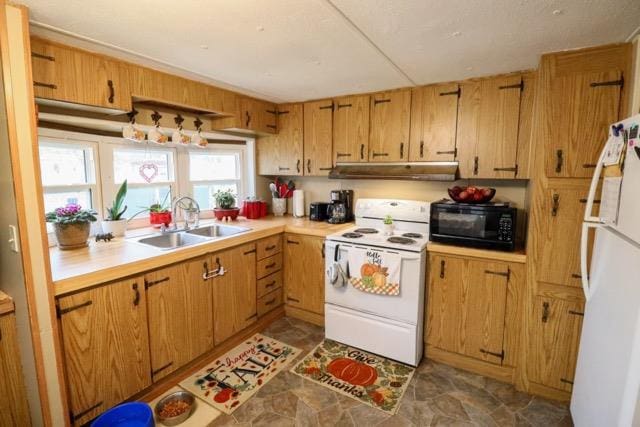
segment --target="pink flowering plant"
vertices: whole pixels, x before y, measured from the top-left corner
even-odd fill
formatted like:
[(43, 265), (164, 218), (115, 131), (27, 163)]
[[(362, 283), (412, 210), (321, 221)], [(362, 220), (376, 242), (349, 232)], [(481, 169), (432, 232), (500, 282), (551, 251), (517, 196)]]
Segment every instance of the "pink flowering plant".
[(70, 224), (85, 223), (94, 222), (97, 220), (95, 211), (84, 209), (78, 204), (70, 203), (63, 207), (60, 207), (51, 212), (46, 213), (45, 220), (49, 222), (63, 226)]

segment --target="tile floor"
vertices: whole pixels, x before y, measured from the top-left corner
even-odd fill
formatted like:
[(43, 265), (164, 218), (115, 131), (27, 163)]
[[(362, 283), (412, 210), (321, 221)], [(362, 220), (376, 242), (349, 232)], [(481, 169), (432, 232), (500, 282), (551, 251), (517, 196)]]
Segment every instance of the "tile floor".
[[(416, 371), (396, 415), (391, 416), (290, 373), (288, 369), (280, 373), (231, 415), (221, 414), (210, 426), (278, 427), (283, 426), (438, 426), (572, 426), (567, 406), (559, 403), (531, 396), (517, 391), (510, 385), (430, 361), (425, 359)], [(262, 333), (304, 350), (298, 359), (303, 357), (324, 338), (323, 329), (314, 325), (291, 318), (282, 318)]]

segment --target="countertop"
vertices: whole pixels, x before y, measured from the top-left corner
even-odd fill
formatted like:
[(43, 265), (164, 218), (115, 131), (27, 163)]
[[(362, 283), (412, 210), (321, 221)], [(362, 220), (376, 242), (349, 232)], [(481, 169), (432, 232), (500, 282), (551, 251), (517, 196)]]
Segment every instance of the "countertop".
[(443, 254), (486, 259), (509, 262), (522, 263), (526, 263), (526, 255), (523, 248), (519, 248), (512, 252), (499, 251), (495, 250), (481, 249), (444, 244), (433, 242), (429, 242), (427, 246), (427, 251), (433, 253), (439, 253)]
[(1, 291), (0, 292), (0, 315), (2, 315), (13, 312), (15, 310), (13, 300), (10, 296), (5, 293)]
[(51, 272), (56, 297), (92, 286), (151, 270), (164, 266), (235, 246), (280, 233), (285, 232), (323, 237), (327, 235), (352, 226), (352, 223), (339, 224), (311, 221), (307, 218), (296, 218), (289, 216), (279, 217), (269, 216), (262, 219), (250, 220), (241, 217), (231, 222), (219, 222), (214, 220), (202, 221), (201, 225), (216, 223), (250, 228), (252, 230), (232, 236), (173, 250), (162, 250), (139, 243), (128, 237), (156, 233), (158, 231), (151, 228), (134, 230), (127, 234), (128, 238), (117, 238), (109, 242), (96, 242), (92, 240), (87, 248), (66, 251), (62, 251), (55, 247), (50, 249)]

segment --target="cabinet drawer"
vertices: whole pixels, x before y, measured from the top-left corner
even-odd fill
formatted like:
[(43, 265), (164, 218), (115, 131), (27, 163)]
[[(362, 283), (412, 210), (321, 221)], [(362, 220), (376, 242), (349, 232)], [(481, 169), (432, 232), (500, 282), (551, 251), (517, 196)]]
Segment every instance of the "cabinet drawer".
[(282, 287), (282, 271), (277, 272), (269, 275), (257, 281), (257, 294), (258, 298), (259, 298), (274, 290)]
[(268, 275), (280, 270), (281, 270), (282, 266), (282, 254), (280, 253), (258, 261), (257, 264), (257, 272), (256, 276), (258, 280)]
[(281, 252), (282, 248), (282, 235), (278, 235), (259, 240), (256, 245), (257, 249), (257, 259), (260, 260), (273, 255)]
[(269, 293), (258, 299), (257, 304), (257, 311), (258, 317), (260, 317), (272, 310), (282, 305), (282, 287)]

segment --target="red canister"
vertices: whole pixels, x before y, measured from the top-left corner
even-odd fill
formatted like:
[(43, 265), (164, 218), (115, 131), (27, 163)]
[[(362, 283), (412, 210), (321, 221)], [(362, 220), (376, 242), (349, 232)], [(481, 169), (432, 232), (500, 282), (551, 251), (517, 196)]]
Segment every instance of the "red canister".
[(266, 216), (267, 214), (267, 205), (266, 201), (259, 201), (260, 207), (260, 213), (259, 217), (261, 218)]

